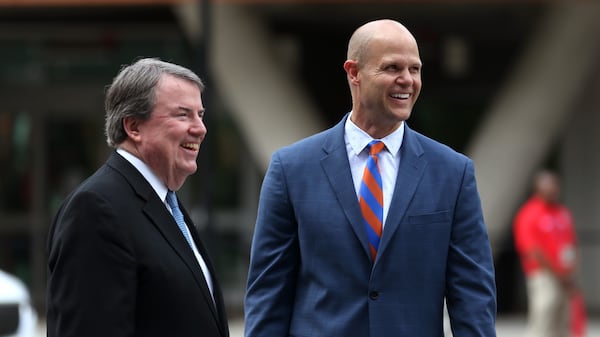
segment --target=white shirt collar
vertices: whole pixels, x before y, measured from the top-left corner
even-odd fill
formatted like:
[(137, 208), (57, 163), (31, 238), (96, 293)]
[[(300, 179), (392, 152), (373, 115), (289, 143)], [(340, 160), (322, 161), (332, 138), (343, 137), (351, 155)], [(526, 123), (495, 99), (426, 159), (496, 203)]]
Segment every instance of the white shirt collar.
[[(371, 136), (361, 129), (353, 122), (351, 120), (352, 113), (350, 113), (345, 124), (345, 134), (355, 156), (358, 156), (373, 139)], [(387, 136), (379, 140), (383, 142), (387, 151), (395, 157), (398, 153), (402, 145), (404, 132), (404, 123), (403, 121), (397, 129)]]
[(122, 148), (118, 148), (117, 153), (121, 155), (125, 159), (133, 165), (144, 177), (152, 187), (159, 197), (164, 203), (168, 190), (167, 186), (157, 177), (147, 164), (134, 155)]

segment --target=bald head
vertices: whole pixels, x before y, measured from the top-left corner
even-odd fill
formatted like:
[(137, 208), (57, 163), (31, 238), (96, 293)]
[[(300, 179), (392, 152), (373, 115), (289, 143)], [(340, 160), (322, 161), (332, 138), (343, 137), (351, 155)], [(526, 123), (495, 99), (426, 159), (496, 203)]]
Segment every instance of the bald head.
[(349, 41), (347, 58), (343, 65), (348, 81), (352, 98), (352, 111), (351, 120), (360, 128), (374, 138), (383, 138), (401, 126), (403, 121), (409, 118), (422, 86), (421, 73), (422, 65), (416, 40), (406, 27), (396, 21), (390, 20), (377, 20), (365, 24), (357, 29), (352, 35)]
[(416, 41), (414, 37), (407, 28), (397, 21), (386, 19), (369, 22), (359, 27), (352, 35), (349, 41), (347, 55), (347, 59), (356, 61), (360, 64), (362, 64), (368, 56), (368, 52), (372, 41), (390, 38), (391, 35), (395, 38), (399, 38), (411, 40), (416, 46)]

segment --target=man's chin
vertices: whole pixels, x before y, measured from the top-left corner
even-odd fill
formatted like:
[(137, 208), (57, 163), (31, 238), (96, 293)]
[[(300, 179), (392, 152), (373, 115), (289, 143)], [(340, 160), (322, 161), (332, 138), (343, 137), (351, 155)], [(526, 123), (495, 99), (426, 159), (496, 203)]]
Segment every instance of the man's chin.
[(403, 110), (394, 111), (394, 116), (395, 116), (397, 121), (404, 121), (409, 119), (411, 115), (411, 110), (401, 109)]
[(197, 169), (197, 165), (192, 166), (194, 167), (190, 167), (185, 170), (186, 176), (192, 175), (196, 173)]

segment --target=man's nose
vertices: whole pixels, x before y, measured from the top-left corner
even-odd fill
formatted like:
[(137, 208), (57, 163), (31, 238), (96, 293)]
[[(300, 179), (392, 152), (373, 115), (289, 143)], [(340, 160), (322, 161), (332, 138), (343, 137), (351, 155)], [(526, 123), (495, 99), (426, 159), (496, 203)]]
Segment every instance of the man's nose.
[(203, 121), (200, 117), (197, 117), (194, 121), (190, 128), (190, 132), (195, 135), (202, 136), (206, 135), (207, 130), (205, 125)]
[(407, 69), (403, 69), (398, 75), (396, 79), (396, 82), (400, 84), (404, 84), (411, 83), (413, 80), (412, 75), (411, 77), (410, 71), (406, 68)]

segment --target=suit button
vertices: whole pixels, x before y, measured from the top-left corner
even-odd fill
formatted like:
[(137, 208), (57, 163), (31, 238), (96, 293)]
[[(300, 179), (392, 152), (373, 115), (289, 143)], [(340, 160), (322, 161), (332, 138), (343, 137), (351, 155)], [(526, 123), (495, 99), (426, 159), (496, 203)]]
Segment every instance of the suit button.
[(369, 298), (372, 300), (376, 300), (378, 299), (379, 293), (376, 291), (371, 291), (369, 294)]

